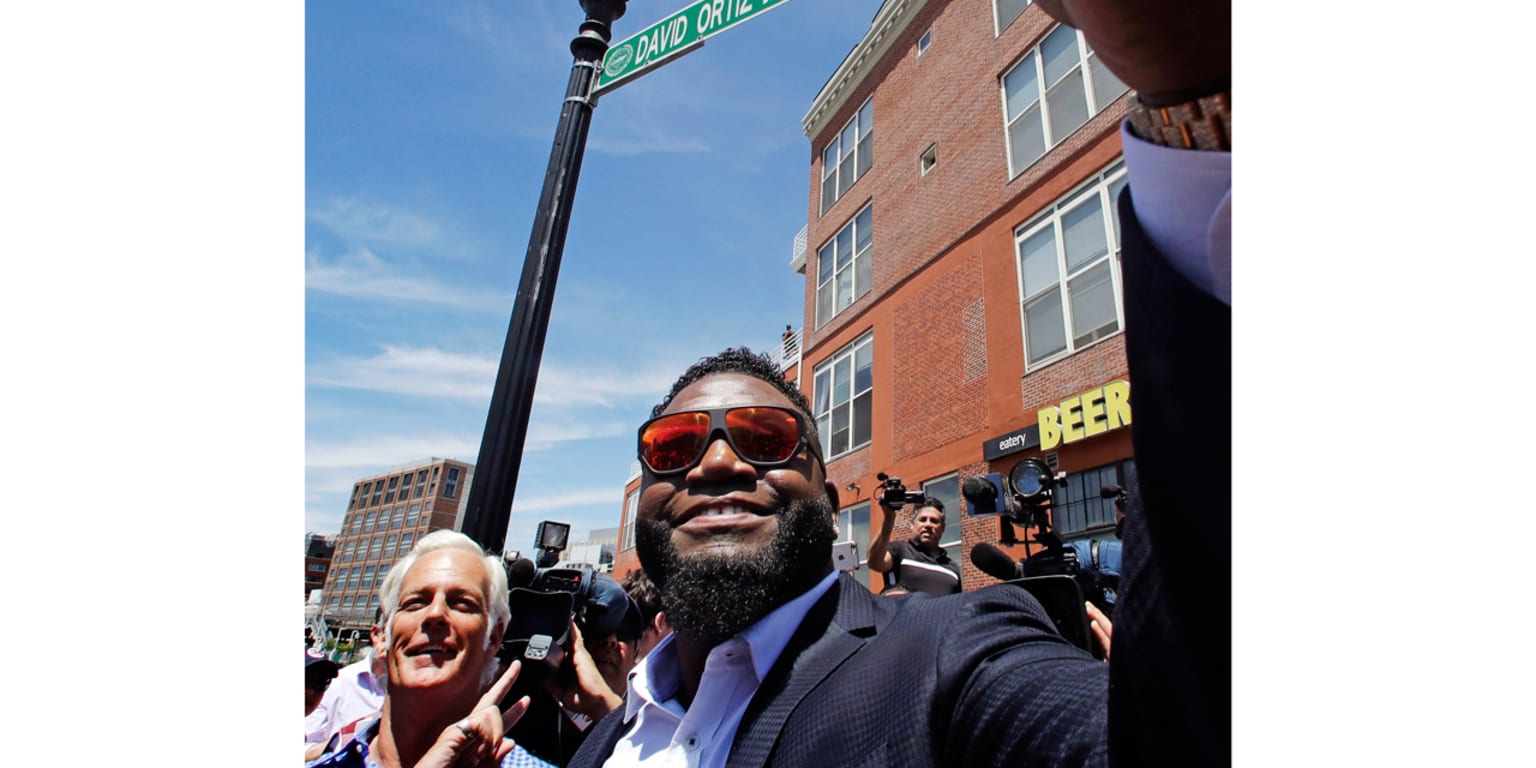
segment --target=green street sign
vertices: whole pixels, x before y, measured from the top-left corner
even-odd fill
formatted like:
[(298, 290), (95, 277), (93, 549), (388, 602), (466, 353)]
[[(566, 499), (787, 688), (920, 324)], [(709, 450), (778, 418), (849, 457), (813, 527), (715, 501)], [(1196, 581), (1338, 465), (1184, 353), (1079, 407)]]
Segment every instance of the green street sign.
[(698, 0), (636, 34), (612, 46), (603, 59), (601, 72), (593, 90), (595, 94), (623, 83), (701, 45), (704, 40), (764, 11), (782, 4), (788, 0)]

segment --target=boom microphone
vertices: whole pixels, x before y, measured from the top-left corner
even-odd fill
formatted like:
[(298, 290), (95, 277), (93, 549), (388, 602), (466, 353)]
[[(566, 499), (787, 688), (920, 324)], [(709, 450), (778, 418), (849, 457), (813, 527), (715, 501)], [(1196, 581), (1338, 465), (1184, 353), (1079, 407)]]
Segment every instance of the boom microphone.
[(1101, 498), (1110, 499), (1125, 493), (1124, 489), (1119, 484), (1110, 484), (1102, 487), (1100, 493)]
[(972, 564), (984, 573), (1003, 581), (1010, 581), (1021, 577), (1021, 566), (1004, 552), (993, 545), (982, 542), (975, 545), (971, 551), (970, 556)]

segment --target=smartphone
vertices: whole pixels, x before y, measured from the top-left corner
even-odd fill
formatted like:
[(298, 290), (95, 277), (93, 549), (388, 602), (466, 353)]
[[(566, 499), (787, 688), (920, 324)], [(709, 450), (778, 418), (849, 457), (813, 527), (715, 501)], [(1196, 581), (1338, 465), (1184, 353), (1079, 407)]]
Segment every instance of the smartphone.
[(1030, 592), (1040, 603), (1060, 634), (1070, 642), (1090, 652), (1095, 658), (1104, 659), (1103, 651), (1090, 629), (1083, 596), (1078, 584), (1070, 575), (1050, 575), (1018, 579), (1005, 583), (1016, 584)]
[(851, 572), (858, 568), (858, 555), (856, 541), (849, 540), (833, 544), (833, 559), (835, 567), (840, 571)]

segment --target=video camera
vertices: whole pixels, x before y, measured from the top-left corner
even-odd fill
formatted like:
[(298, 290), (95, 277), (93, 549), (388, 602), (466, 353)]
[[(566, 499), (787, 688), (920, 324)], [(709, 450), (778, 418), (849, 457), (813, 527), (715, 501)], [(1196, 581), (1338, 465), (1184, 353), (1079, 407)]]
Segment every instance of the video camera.
[(876, 478), (881, 482), (878, 486), (880, 500), (885, 504), (895, 507), (900, 507), (909, 504), (921, 504), (926, 495), (922, 491), (908, 491), (899, 477), (890, 476), (883, 472), (879, 472)]
[[(961, 486), (968, 516), (1000, 516), (999, 543), (1011, 545), (1019, 543), (1013, 524), (1035, 529), (1032, 538), (1042, 549), (1031, 554), (1029, 541), (1025, 541), (1026, 559), (1017, 562), (999, 549), (983, 542), (972, 548), (971, 560), (980, 570), (1003, 581), (1017, 584), (1035, 595), (1063, 637), (1102, 658), (1103, 653), (1088, 630), (1084, 596), (1108, 616), (1112, 612), (1119, 571), (1119, 542), (1076, 541), (1068, 546), (1052, 528), (1051, 511), (1055, 502), (1055, 491), (1067, 476), (1056, 472), (1039, 458), (1026, 458), (1014, 465), (1006, 478), (999, 473), (968, 477)], [(1123, 503), (1125, 492), (1118, 485), (1101, 490), (1101, 496)], [(1112, 554), (1112, 568), (1106, 567)]]
[(1006, 478), (998, 472), (966, 478), (962, 486), (966, 514), (972, 516), (1000, 516), (1000, 543), (1018, 544), (1014, 524), (1037, 529), (1033, 538), (1048, 550), (1063, 548), (1061, 540), (1051, 529), (1050, 510), (1054, 502), (1054, 491), (1066, 478), (1066, 473), (1056, 473), (1040, 458), (1025, 458), (1014, 465)]
[(572, 649), (570, 627), (573, 620), (584, 634), (596, 637), (610, 634), (638, 637), (644, 625), (638, 607), (617, 582), (585, 565), (554, 567), (569, 531), (569, 524), (544, 521), (539, 524), (536, 536), (539, 565), (528, 559), (513, 555), (503, 559), (508, 574), (510, 619), (498, 655), (503, 661), (520, 660), (524, 662), (519, 682), (537, 683), (553, 675), (569, 675), (572, 670), (565, 660)]

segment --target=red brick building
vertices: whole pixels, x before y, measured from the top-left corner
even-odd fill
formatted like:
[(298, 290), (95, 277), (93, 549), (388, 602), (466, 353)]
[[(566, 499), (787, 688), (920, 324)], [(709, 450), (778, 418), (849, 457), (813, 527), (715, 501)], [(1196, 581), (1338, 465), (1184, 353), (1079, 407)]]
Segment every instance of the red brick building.
[[(967, 590), (993, 582), (969, 563), (970, 547), (999, 539), (997, 518), (965, 518), (959, 487), (969, 475), (1008, 471), (1021, 457), (1038, 456), (1069, 474), (1053, 524), (1067, 538), (1109, 535), (1114, 509), (1097, 495), (1101, 486), (1133, 478), (1129, 431), (1105, 409), (1104, 386), (1114, 395), (1129, 389), (1122, 333), (1117, 227), (1111, 201), (1124, 182), (1117, 125), (1125, 112), (1126, 88), (1100, 65), (1079, 34), (1050, 20), (1037, 6), (1005, 0), (890, 0), (878, 11), (869, 31), (817, 95), (803, 123), (812, 149), (805, 255), (794, 264), (807, 274), (802, 385), (811, 397), (828, 455), (829, 475), (842, 491), (840, 533), (868, 551), (871, 498), (883, 471), (946, 502), (948, 553), (961, 562)], [(894, 536), (905, 538), (908, 520), (899, 519)]]
[(323, 593), (322, 615), (332, 629), (360, 628), (366, 631), (378, 606), (378, 588), (389, 568), (425, 534), (442, 528), (459, 529), (461, 525), (460, 507), (470, 486), (474, 464), (436, 457), (395, 467), (385, 473), (356, 481), (340, 533), (332, 539), (334, 550)]
[[(803, 121), (811, 145), (808, 221), (790, 266), (806, 276), (803, 330), (781, 357), (812, 403), (833, 482), (840, 488), (839, 538), (856, 540), (861, 558), (870, 545), (870, 504), (882, 471), (944, 501), (948, 522), (944, 545), (961, 566), (967, 591), (994, 582), (969, 564), (970, 547), (1000, 538), (997, 517), (965, 517), (960, 484), (969, 475), (1008, 471), (1021, 457), (1039, 457), (1069, 474), (1058, 494), (1054, 526), (1066, 539), (1112, 536), (1113, 506), (1098, 496), (1101, 486), (1133, 480), (1117, 222), (1112, 201), (1125, 182), (1118, 131), (1128, 92), (1097, 60), (1080, 35), (1019, 0), (886, 0), (867, 32), (817, 95)], [(634, 566), (631, 514), (638, 475), (629, 481), (616, 575)], [(909, 520), (899, 519), (893, 537), (907, 538)], [(878, 590), (880, 575), (858, 570)]]

